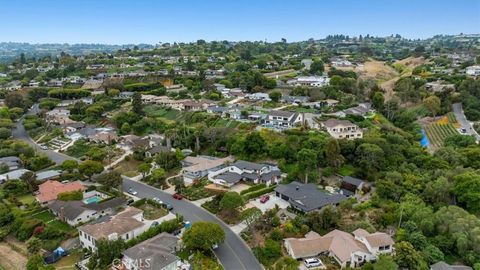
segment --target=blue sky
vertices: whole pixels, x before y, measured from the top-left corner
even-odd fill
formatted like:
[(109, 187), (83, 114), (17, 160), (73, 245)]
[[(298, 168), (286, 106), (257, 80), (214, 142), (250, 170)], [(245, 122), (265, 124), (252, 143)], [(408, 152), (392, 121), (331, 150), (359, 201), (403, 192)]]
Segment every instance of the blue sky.
[(188, 1), (174, 0), (162, 1), (142, 0), (0, 0), (0, 41), (9, 41), (39, 43), (106, 43), (110, 44), (147, 43), (205, 40), (258, 40), (277, 41), (283, 37), (290, 41), (322, 38), (329, 34), (344, 34), (353, 35), (366, 34), (384, 36), (397, 33), (409, 38), (423, 38), (439, 34), (480, 33), (480, 0), (474, 0), (290, 0), (192, 0)]

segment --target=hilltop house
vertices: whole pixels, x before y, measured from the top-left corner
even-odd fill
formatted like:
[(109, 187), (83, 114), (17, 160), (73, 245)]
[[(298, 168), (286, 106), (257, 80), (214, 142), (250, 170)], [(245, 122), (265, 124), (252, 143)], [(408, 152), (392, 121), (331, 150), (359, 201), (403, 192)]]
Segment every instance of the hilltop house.
[(480, 74), (480, 65), (475, 65), (477, 66), (471, 66), (466, 68), (466, 74), (470, 76), (479, 76)]
[(285, 247), (289, 255), (296, 259), (300, 259), (324, 255), (332, 257), (339, 263), (342, 268), (351, 267), (358, 267), (367, 262), (376, 260), (380, 254), (392, 254), (394, 242), (388, 234), (380, 232), (370, 233), (362, 229), (356, 229), (352, 235), (346, 232), (338, 230), (334, 230), (322, 236), (314, 232), (310, 232), (303, 238), (288, 238), (284, 240)]
[(292, 207), (300, 211), (304, 212), (308, 212), (321, 209), (323, 207), (329, 205), (337, 205), (341, 202), (347, 199), (347, 197), (341, 194), (330, 194), (323, 191), (319, 190), (317, 186), (311, 183), (307, 184), (303, 184), (296, 181), (294, 181), (286, 185), (282, 184), (278, 185), (275, 189), (275, 195), (288, 202), (289, 202)]
[(287, 84), (293, 86), (300, 86), (317, 87), (321, 87), (329, 85), (330, 79), (326, 76), (300, 76), (298, 77), (287, 81)]
[(286, 129), (294, 127), (295, 125), (303, 123), (303, 114), (294, 112), (277, 110), (273, 111), (273, 110), (269, 112), (264, 121), (264, 126), (269, 127), (281, 129)]
[(210, 171), (215, 171), (225, 166), (226, 163), (233, 162), (233, 157), (219, 158), (208, 156), (189, 156), (181, 161), (182, 167), (182, 171), (183, 179), (185, 184), (191, 184), (195, 181), (203, 177), (207, 176)]
[(264, 101), (271, 101), (271, 100), (268, 93), (263, 93), (260, 92), (256, 93), (248, 94), (244, 97), (251, 100)]
[(238, 160), (229, 166), (215, 171), (211, 171), (208, 175), (208, 179), (214, 183), (222, 186), (231, 187), (237, 183), (241, 180), (248, 181), (255, 183), (264, 183), (268, 185), (276, 184), (280, 181), (281, 177), (281, 171), (275, 166), (264, 164), (255, 163), (246, 161)]
[(54, 109), (45, 113), (45, 117), (47, 122), (62, 123), (63, 123), (68, 119), (69, 121), (70, 111), (71, 110), (63, 109)]
[(332, 137), (338, 139), (355, 139), (363, 137), (363, 131), (356, 125), (347, 120), (330, 119), (321, 123), (321, 124)]
[(0, 160), (0, 165), (2, 165), (6, 167), (8, 167), (8, 171), (16, 170), (22, 168), (22, 162), (19, 157), (13, 156), (8, 156), (6, 157), (1, 157)]

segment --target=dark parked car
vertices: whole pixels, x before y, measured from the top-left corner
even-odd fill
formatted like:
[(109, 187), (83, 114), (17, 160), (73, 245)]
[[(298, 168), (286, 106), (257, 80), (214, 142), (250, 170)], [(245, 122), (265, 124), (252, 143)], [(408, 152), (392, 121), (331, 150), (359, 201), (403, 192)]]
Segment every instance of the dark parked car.
[(174, 193), (172, 197), (175, 199), (180, 200), (184, 199), (183, 198), (183, 196), (181, 194), (177, 193), (175, 193), (175, 195)]

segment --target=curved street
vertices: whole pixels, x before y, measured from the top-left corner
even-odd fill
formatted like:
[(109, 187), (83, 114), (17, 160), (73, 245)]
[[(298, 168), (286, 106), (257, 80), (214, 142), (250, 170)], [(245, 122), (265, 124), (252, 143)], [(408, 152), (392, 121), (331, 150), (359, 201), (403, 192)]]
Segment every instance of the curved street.
[(226, 270), (235, 270), (239, 269), (252, 270), (262, 269), (260, 264), (244, 241), (237, 235), (222, 221), (204, 209), (195, 205), (189, 201), (185, 200), (174, 200), (171, 195), (165, 192), (140, 182), (134, 181), (126, 177), (123, 177), (123, 183), (122, 187), (125, 192), (131, 188), (138, 192), (137, 197), (144, 198), (150, 198), (157, 197), (162, 201), (170, 203), (174, 208), (172, 212), (183, 215), (184, 219), (192, 222), (199, 221), (208, 221), (218, 223), (222, 227), (225, 232), (225, 242), (222, 244), (214, 251), (221, 263)]
[[(62, 164), (66, 160), (75, 160), (80, 161), (77, 159), (61, 153), (56, 152), (52, 150), (42, 150), (29, 136), (25, 129), (22, 121), (23, 117), (17, 120), (15, 129), (12, 132), (12, 136), (17, 139), (23, 140), (32, 146), (36, 150), (34, 151), (40, 152), (45, 154), (53, 161), (58, 165)], [(38, 104), (34, 104), (30, 110), (25, 114), (28, 115), (38, 114)]]

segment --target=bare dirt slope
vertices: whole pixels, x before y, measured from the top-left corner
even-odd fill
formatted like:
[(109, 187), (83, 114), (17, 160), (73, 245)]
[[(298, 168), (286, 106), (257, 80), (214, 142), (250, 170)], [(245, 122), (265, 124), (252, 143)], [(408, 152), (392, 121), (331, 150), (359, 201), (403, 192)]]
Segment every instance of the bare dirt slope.
[(385, 99), (388, 100), (392, 98), (394, 94), (393, 88), (397, 80), (402, 77), (411, 75), (414, 68), (421, 65), (429, 63), (425, 58), (421, 57), (409, 57), (404, 59), (396, 61), (393, 66), (401, 67), (402, 71), (400, 75), (396, 70), (398, 75), (390, 79), (380, 83), (380, 87), (385, 90)]
[(0, 242), (0, 268), (12, 270), (21, 270), (26, 269), (27, 258), (22, 254), (16, 251), (10, 246), (6, 243), (2, 242), (1, 244)]

